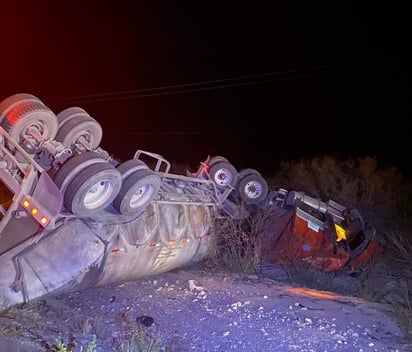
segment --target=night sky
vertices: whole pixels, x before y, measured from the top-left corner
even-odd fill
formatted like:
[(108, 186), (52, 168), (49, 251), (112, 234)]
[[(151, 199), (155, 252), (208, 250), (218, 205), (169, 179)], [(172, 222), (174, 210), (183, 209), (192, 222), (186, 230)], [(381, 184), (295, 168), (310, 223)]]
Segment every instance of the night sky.
[(81, 106), (100, 122), (103, 128), (103, 147), (123, 160), (133, 157), (135, 150), (142, 149), (161, 154), (171, 161), (188, 163), (194, 167), (209, 155), (225, 155), (237, 168), (252, 167), (264, 172), (275, 170), (280, 161), (326, 154), (344, 157), (369, 155), (397, 167), (406, 174), (412, 175), (410, 164), (412, 50), (410, 42), (411, 24), (408, 11), (396, 5), (354, 5), (347, 1), (292, 2), (272, 2), (272, 7), (244, 2), (180, 1), (33, 1), (14, 1), (2, 6), (0, 30), (2, 81), (0, 88), (0, 101), (15, 93), (31, 93), (38, 97), (56, 113), (70, 106)]

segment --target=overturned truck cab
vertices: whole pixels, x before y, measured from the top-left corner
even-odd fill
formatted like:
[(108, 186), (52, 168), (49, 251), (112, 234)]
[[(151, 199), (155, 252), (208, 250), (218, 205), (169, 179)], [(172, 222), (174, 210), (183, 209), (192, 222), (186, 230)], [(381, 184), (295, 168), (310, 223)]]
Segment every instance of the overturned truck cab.
[(377, 241), (375, 229), (365, 222), (357, 208), (348, 208), (332, 200), (324, 201), (307, 195), (303, 192), (280, 189), (272, 195), (270, 204), (280, 209), (272, 215), (272, 221), (282, 222), (282, 227), (271, 227), (275, 231), (270, 235), (273, 239), (270, 248), (266, 251), (266, 255), (269, 260), (280, 263), (295, 264), (299, 262), (306, 263), (309, 267), (325, 271), (335, 272), (345, 270), (352, 274), (357, 274), (375, 259), (381, 253), (381, 249)]

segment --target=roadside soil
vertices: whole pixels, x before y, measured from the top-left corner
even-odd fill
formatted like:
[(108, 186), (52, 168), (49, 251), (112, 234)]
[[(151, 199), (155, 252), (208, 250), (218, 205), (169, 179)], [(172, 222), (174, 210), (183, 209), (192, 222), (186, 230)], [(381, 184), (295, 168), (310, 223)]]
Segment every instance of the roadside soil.
[[(132, 282), (90, 289), (50, 298), (14, 307), (0, 314), (0, 352), (62, 352), (66, 351), (85, 352), (115, 352), (162, 351), (174, 352), (195, 351), (254, 351), (258, 352), (273, 351), (325, 352), (338, 351), (358, 352), (375, 351), (412, 351), (396, 321), (391, 316), (390, 307), (383, 304), (371, 303), (355, 297), (290, 285), (283, 269), (273, 264), (265, 275), (245, 275), (206, 271), (199, 267), (180, 269)], [(95, 340), (95, 349), (86, 348), (91, 345)], [(57, 346), (59, 341), (66, 349)]]

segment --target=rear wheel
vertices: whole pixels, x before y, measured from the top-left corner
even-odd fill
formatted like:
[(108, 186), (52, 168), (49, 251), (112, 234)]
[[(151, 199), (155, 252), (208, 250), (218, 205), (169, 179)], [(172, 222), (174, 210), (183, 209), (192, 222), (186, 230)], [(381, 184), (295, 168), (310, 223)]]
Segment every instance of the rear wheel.
[(161, 178), (151, 170), (145, 168), (133, 172), (123, 180), (121, 189), (117, 196), (113, 202), (113, 206), (121, 215), (133, 215), (146, 208), (148, 204), (152, 201), (160, 189), (161, 183)]
[(83, 109), (76, 107), (72, 107), (61, 112), (57, 115), (57, 119), (59, 122), (59, 127), (55, 139), (63, 144), (68, 149), (74, 149), (77, 142), (82, 145), (88, 150), (92, 150), (97, 148), (101, 142), (103, 133), (101, 125), (85, 111)]
[(116, 196), (120, 189), (122, 182), (120, 172), (106, 161), (101, 155), (95, 152), (87, 152), (79, 155), (75, 155), (66, 161), (57, 172), (54, 178), (54, 182), (63, 194), (65, 207), (75, 215), (80, 216), (87, 216), (96, 211), (107, 206)]
[(64, 203), (67, 209), (71, 211), (74, 215), (82, 217), (89, 216), (101, 209), (105, 208), (112, 202), (119, 192), (122, 183), (120, 173), (114, 167), (107, 163), (98, 162), (87, 166), (80, 172), (74, 176), (64, 193)]
[(236, 185), (238, 174), (236, 169), (231, 163), (224, 161), (219, 161), (210, 166), (209, 174), (211, 179), (214, 181), (217, 186), (225, 188), (230, 186), (234, 187)]
[(64, 110), (57, 114), (57, 118), (59, 127), (60, 127), (68, 120), (74, 115), (83, 115), (88, 113), (83, 109), (79, 107), (71, 107)]
[(0, 116), (3, 117), (6, 115), (8, 110), (13, 107), (13, 105), (22, 100), (32, 99), (33, 100), (37, 100), (39, 99), (35, 96), (31, 94), (25, 93), (18, 93), (20, 94), (15, 94), (10, 96), (3, 100), (0, 104)]
[(23, 146), (27, 152), (32, 154), (36, 152), (41, 143), (46, 140), (54, 138), (57, 132), (58, 124), (55, 114), (40, 100), (36, 97), (30, 94), (23, 93), (14, 95), (4, 100), (0, 105), (0, 119), (2, 127), (6, 130), (15, 141)]
[(122, 163), (117, 166), (117, 170), (121, 173), (122, 177), (123, 180), (129, 176), (129, 175), (138, 170), (144, 169), (148, 169), (147, 165), (142, 161), (137, 159), (131, 159)]
[(247, 169), (248, 173), (241, 178), (237, 187), (240, 197), (248, 204), (258, 204), (266, 198), (268, 191), (268, 184), (258, 171), (251, 169)]
[(226, 158), (222, 156), (215, 156), (211, 157), (208, 164), (210, 165), (208, 166), (211, 166), (216, 163), (219, 162), (228, 162), (230, 161)]
[(69, 158), (59, 169), (54, 177), (54, 181), (57, 186), (61, 191), (65, 190), (68, 184), (73, 178), (77, 174), (81, 171), (86, 167), (97, 162), (106, 162), (104, 158), (99, 154), (95, 152), (86, 152), (81, 154), (75, 155)]
[(0, 104), (0, 123), (2, 120), (7, 114), (16, 104), (17, 103), (22, 101), (23, 100), (37, 100), (39, 99), (35, 96), (31, 94), (23, 93), (18, 93), (20, 94), (15, 94), (3, 100)]
[(260, 173), (256, 170), (251, 168), (247, 168), (239, 171), (239, 173), (238, 182), (246, 176), (248, 176), (250, 174), (255, 174), (260, 175)]

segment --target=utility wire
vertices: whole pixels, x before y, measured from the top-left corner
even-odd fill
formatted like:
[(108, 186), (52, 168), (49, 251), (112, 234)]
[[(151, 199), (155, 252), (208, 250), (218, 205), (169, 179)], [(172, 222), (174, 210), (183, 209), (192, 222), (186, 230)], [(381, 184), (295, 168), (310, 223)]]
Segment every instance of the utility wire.
[[(287, 70), (249, 75), (245, 75), (229, 78), (171, 85), (149, 88), (94, 94), (71, 97), (58, 100), (64, 102), (89, 103), (95, 103), (105, 101), (110, 101), (132, 99), (157, 96), (179, 94), (220, 89), (224, 89), (234, 87), (249, 86), (263, 84), (275, 81), (281, 81), (310, 78), (330, 75), (332, 74), (345, 72), (349, 70), (353, 70), (356, 66), (370, 62), (370, 59), (359, 59), (352, 61), (328, 65), (313, 66), (308, 68)], [(403, 56), (399, 55), (390, 58), (400, 58)]]
[[(353, 62), (347, 63), (329, 65), (317, 66), (306, 69), (296, 69), (273, 72), (251, 75), (246, 75), (222, 79), (172, 85), (157, 87), (115, 92), (86, 95), (62, 99), (65, 101), (90, 102), (88, 103), (103, 101), (129, 99), (162, 95), (180, 94), (192, 92), (250, 85), (262, 84), (276, 80), (288, 80), (313, 77), (322, 76), (332, 74), (329, 72), (321, 72), (319, 71), (332, 68), (336, 69), (361, 63), (362, 62)], [(311, 71), (319, 72), (310, 74)]]

